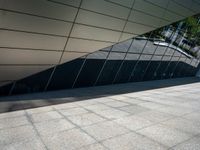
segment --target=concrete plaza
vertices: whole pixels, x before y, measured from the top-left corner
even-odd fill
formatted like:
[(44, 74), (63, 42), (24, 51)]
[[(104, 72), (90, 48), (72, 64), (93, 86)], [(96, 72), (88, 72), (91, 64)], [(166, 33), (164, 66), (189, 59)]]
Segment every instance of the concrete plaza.
[[(196, 78), (183, 78), (178, 79), (158, 81), (154, 81), (139, 83), (132, 83), (108, 86), (90, 88), (67, 90), (36, 94), (35, 96), (29, 95), (1, 98), (1, 109), (5, 111), (0, 114), (0, 149), (3, 150), (90, 150), (181, 150), (200, 150), (200, 80)], [(8, 112), (11, 105), (16, 105), (17, 103), (25, 107), (17, 107), (15, 111)], [(98, 97), (93, 97), (86, 94), (87, 92), (91, 94), (93, 92), (98, 95), (98, 91), (101, 91)], [(54, 100), (54, 101), (63, 102), (59, 104), (55, 103), (49, 103)], [(28, 103), (30, 101), (30, 106), (39, 108), (26, 107)], [(39, 107), (33, 104), (38, 103), (44, 107)], [(85, 98), (80, 98), (81, 93)]]

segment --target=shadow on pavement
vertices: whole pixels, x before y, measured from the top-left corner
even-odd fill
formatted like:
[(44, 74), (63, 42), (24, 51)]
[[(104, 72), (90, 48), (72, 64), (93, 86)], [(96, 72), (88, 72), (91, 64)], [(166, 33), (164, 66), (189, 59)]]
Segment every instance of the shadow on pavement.
[(7, 97), (1, 97), (0, 100), (0, 113), (26, 109), (30, 108), (34, 108), (38, 107), (51, 105), (64, 103), (78, 101), (87, 100), (92, 98), (96, 98), (115, 95), (118, 94), (122, 94), (134, 92), (143, 91), (152, 89), (163, 88), (173, 86), (175, 86), (200, 82), (200, 78), (193, 77), (189, 77), (187, 78), (181, 78), (173, 79), (159, 80), (153, 81), (139, 82), (131, 83), (119, 84), (103, 86), (91, 87), (85, 88), (81, 88), (66, 90), (55, 91), (39, 93), (29, 94), (20, 95)]

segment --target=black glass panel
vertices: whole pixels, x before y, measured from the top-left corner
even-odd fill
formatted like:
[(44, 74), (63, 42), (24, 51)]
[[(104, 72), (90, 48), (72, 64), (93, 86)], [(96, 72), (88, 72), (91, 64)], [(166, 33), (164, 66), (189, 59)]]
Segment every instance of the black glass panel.
[(153, 60), (155, 61), (151, 61), (149, 65), (143, 78), (144, 81), (152, 80), (154, 75), (154, 73), (156, 70), (156, 69), (158, 66), (160, 62), (161, 61), (157, 61)]
[(82, 70), (79, 76), (75, 85), (75, 87), (79, 87), (92, 86), (95, 82), (105, 61), (104, 59), (87, 59), (83, 68), (82, 69)]
[(7, 96), (9, 93), (13, 85), (13, 83), (11, 83), (0, 87), (0, 96)]
[(46, 70), (36, 74), (28, 77), (21, 80), (17, 81), (14, 87), (12, 94), (17, 94), (28, 93), (39, 92), (44, 91), (46, 85), (53, 70), (53, 68)]
[(166, 75), (162, 78), (165, 79), (167, 79), (171, 77), (173, 74), (174, 68), (175, 70), (176, 64), (179, 62), (175, 61), (172, 61), (168, 64), (167, 68), (164, 73)]
[(137, 82), (142, 81), (143, 77), (144, 74), (147, 66), (149, 62), (150, 61), (145, 60), (147, 61), (141, 60), (137, 63), (137, 64), (134, 69), (134, 71), (131, 77), (130, 81), (133, 82)]
[(121, 67), (120, 71), (119, 71), (117, 76), (116, 77), (115, 83), (123, 83), (128, 82), (130, 75), (136, 63), (136, 60), (125, 60)]
[(102, 72), (97, 83), (97, 85), (103, 85), (110, 84), (112, 83), (117, 72), (121, 63), (121, 60), (108, 60), (105, 65), (105, 67), (104, 67)]
[(48, 90), (55, 90), (60, 89), (71, 88), (78, 73), (78, 71), (79, 71), (84, 60), (85, 59), (76, 59), (76, 60), (69, 62), (68, 62), (57, 67), (56, 71), (55, 72), (49, 85)]
[(170, 61), (161, 61), (157, 67), (155, 73), (154, 71), (154, 76), (151, 78), (154, 80), (159, 80), (165, 76), (164, 71), (166, 67), (169, 62)]
[(184, 75), (181, 74), (181, 73), (184, 66), (184, 62), (180, 61), (177, 65), (173, 75), (173, 78), (178, 78)]

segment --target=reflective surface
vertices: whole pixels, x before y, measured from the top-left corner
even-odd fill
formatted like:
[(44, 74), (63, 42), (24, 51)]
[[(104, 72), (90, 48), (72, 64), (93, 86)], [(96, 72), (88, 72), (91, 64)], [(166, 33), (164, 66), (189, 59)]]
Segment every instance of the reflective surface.
[[(138, 82), (142, 81), (166, 79), (173, 78), (194, 76), (199, 69), (199, 60), (197, 59), (199, 56), (195, 49), (199, 47), (199, 30), (195, 32), (191, 30), (192, 28), (197, 29), (191, 26), (186, 20), (183, 20), (172, 25), (150, 32), (138, 37), (124, 41), (114, 45), (86, 55), (69, 62), (64, 63), (28, 77), (23, 79), (12, 82), (10, 81), (5, 81), (9, 85), (1, 84), (3, 85), (0, 89), (0, 95), (10, 95), (45, 91), (71, 88), (75, 88), (93, 86), (112, 84), (131, 82)], [(198, 22), (196, 25), (198, 30), (199, 28), (199, 17), (198, 15), (194, 17)], [(64, 57), (68, 57), (66, 54)]]

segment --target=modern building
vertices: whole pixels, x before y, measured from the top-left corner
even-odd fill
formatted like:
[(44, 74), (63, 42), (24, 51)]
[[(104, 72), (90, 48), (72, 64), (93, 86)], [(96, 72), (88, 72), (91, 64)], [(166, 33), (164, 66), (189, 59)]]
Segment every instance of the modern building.
[[(16, 0), (0, 0), (0, 95), (3, 96), (63, 89), (123, 83), (184, 77), (191, 76), (195, 76), (200, 67), (196, 54), (189, 50), (199, 46), (200, 42), (199, 34), (200, 30), (198, 25), (199, 21), (200, 5), (200, 0)], [(187, 41), (194, 43), (192, 44), (183, 45), (184, 41), (179, 44), (173, 41), (180, 37)], [(163, 36), (162, 34), (170, 24), (170, 31), (167, 32), (168, 36)], [(192, 18), (196, 24), (193, 26), (188, 23)]]

